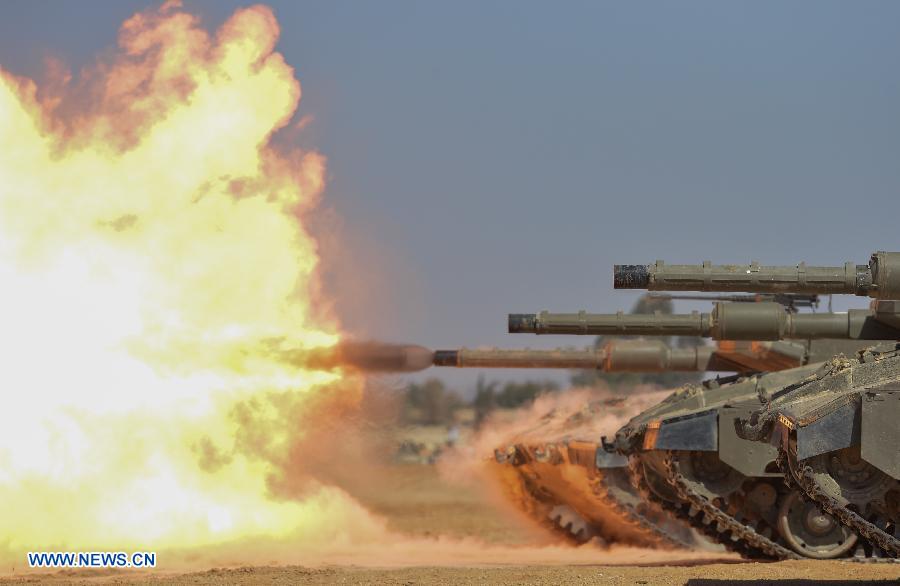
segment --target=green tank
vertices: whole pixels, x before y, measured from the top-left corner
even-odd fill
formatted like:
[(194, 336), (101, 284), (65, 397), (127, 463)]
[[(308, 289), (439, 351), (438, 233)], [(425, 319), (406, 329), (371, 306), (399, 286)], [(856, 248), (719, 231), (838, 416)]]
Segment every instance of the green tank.
[(749, 556), (784, 558), (797, 554), (824, 559), (849, 555), (896, 558), (900, 552), (898, 534), (900, 495), (900, 354), (897, 343), (900, 324), (900, 253), (875, 253), (867, 266), (848, 263), (840, 267), (733, 265), (668, 265), (660, 261), (651, 265), (620, 265), (615, 268), (615, 287), (657, 290), (740, 291), (759, 293), (850, 294), (876, 298), (870, 309), (799, 319), (765, 321), (757, 330), (793, 338), (799, 331), (811, 337), (840, 334), (845, 339), (873, 340), (868, 346), (833, 356), (827, 362), (726, 382), (719, 381), (685, 389), (628, 422), (605, 447), (628, 456), (633, 478), (647, 497), (724, 544)]
[(759, 408), (761, 395), (801, 381), (820, 368), (816, 363), (840, 353), (852, 353), (869, 344), (858, 341), (888, 339), (894, 331), (890, 324), (874, 323), (874, 312), (832, 313), (798, 313), (777, 302), (764, 301), (750, 304), (719, 301), (712, 312), (682, 315), (568, 314), (510, 314), (510, 332), (598, 335), (693, 335), (742, 340), (752, 336), (767, 340), (806, 339), (803, 365), (757, 365), (759, 374), (712, 380), (682, 388), (660, 404), (638, 415), (617, 433), (613, 442), (599, 446), (597, 468), (611, 452), (627, 457), (631, 480), (644, 496), (714, 541), (747, 557), (780, 559), (800, 556), (826, 558), (867, 554), (855, 533), (800, 498), (786, 486), (775, 462), (777, 454), (773, 447), (740, 438), (730, 421)]

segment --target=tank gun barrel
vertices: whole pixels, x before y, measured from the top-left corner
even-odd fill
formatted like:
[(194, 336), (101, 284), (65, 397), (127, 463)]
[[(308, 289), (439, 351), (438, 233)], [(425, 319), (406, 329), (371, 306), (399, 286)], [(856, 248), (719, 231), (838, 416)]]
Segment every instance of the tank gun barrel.
[(660, 261), (647, 265), (614, 265), (614, 288), (619, 289), (644, 289), (654, 291), (744, 292), (753, 293), (791, 293), (807, 295), (850, 294), (881, 299), (900, 300), (900, 252), (875, 252), (866, 266), (848, 262), (841, 266), (809, 266), (804, 263), (793, 266), (762, 266), (756, 262), (745, 265), (714, 265), (708, 261), (700, 265), (671, 265)]
[(469, 368), (552, 368), (591, 369), (600, 368), (607, 356), (602, 350), (559, 350), (503, 349), (494, 348), (482, 349), (461, 348), (452, 350), (435, 350), (434, 366)]
[(716, 302), (712, 313), (670, 314), (625, 314), (621, 312), (615, 314), (569, 313), (509, 314), (509, 333), (559, 334), (568, 335), (699, 336), (720, 340), (749, 341), (772, 341), (790, 339), (847, 339), (870, 340), (900, 339), (900, 322), (885, 320), (888, 310), (851, 310), (846, 313), (790, 313), (776, 302), (742, 303)]
[(613, 314), (598, 314), (581, 311), (577, 313), (552, 313), (544, 311), (537, 314), (510, 314), (508, 318), (508, 333), (515, 333), (582, 335), (679, 336), (709, 336), (712, 326), (710, 314), (695, 312), (688, 314), (627, 314), (620, 312)]
[(351, 369), (374, 374), (424, 371), (432, 366), (467, 368), (530, 368), (596, 370), (607, 372), (634, 372), (651, 373), (673, 371), (687, 372), (696, 371), (751, 372), (766, 370), (774, 364), (778, 369), (802, 364), (806, 354), (805, 347), (790, 342), (729, 342), (711, 346), (673, 348), (661, 340), (611, 340), (600, 348), (543, 350), (482, 348), (433, 351), (422, 346), (374, 341), (343, 340), (330, 347), (306, 349), (281, 349), (277, 355), (283, 360), (298, 367), (315, 370)]
[(434, 357), (434, 365), (464, 368), (557, 368), (591, 370), (611, 372), (639, 372), (696, 371), (717, 370), (712, 361), (715, 348), (708, 346), (686, 348), (672, 348), (659, 340), (623, 340), (609, 343), (602, 348), (580, 350), (566, 349), (544, 350), (516, 349), (476, 349), (436, 350)]

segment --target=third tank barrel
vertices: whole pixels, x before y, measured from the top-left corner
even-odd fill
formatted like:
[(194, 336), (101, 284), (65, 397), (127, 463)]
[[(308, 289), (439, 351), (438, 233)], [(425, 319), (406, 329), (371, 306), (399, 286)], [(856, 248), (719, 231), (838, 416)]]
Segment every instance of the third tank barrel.
[(700, 265), (667, 264), (661, 261), (645, 265), (614, 265), (614, 285), (616, 289), (644, 289), (656, 291), (751, 292), (790, 292), (804, 294), (851, 294), (882, 299), (900, 299), (900, 252), (876, 252), (867, 265), (848, 262), (840, 266), (814, 266), (803, 263), (793, 266), (763, 266), (755, 262), (744, 265), (715, 265), (707, 261)]

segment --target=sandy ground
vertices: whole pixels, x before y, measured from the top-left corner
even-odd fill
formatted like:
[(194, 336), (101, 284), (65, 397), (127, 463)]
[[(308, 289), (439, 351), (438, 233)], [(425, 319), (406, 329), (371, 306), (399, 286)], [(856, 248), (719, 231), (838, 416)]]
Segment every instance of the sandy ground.
[(782, 562), (778, 563), (751, 563), (643, 566), (611, 566), (607, 565), (568, 567), (533, 566), (473, 567), (422, 567), (391, 569), (348, 567), (311, 568), (299, 567), (261, 567), (213, 570), (186, 574), (159, 574), (137, 578), (121, 574), (35, 576), (3, 581), (19, 583), (141, 584), (177, 583), (195, 585), (258, 584), (393, 584), (405, 586), (424, 584), (631, 584), (706, 586), (741, 586), (753, 584), (796, 586), (819, 584), (887, 585), (900, 583), (900, 568), (895, 564), (891, 566), (874, 566), (842, 562)]
[(440, 478), (434, 467), (415, 465), (396, 466), (380, 482), (358, 488), (353, 495), (370, 510), (385, 518), (392, 533), (402, 535), (402, 541), (392, 545), (390, 555), (371, 547), (298, 565), (219, 568), (175, 574), (162, 568), (155, 571), (70, 571), (51, 573), (16, 573), (0, 579), (0, 583), (152, 584), (175, 583), (198, 585), (251, 584), (556, 584), (651, 584), (703, 586), (719, 584), (734, 586), (758, 583), (791, 586), (810, 584), (900, 584), (900, 564), (870, 564), (808, 561), (769, 563), (746, 562), (727, 555), (636, 550), (605, 550), (589, 546), (574, 548), (555, 544), (524, 521), (494, 508), (477, 489), (451, 485)]

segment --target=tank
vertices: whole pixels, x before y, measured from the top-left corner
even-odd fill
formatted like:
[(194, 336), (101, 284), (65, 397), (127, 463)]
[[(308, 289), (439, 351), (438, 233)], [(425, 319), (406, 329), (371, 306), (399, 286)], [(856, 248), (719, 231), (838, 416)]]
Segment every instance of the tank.
[[(775, 462), (776, 451), (737, 436), (733, 428), (719, 426), (720, 419), (739, 416), (731, 404), (743, 403), (745, 415), (760, 407), (759, 397), (767, 390), (797, 383), (813, 373), (819, 366), (811, 365), (775, 373), (710, 381), (682, 389), (657, 406), (639, 415), (615, 435), (615, 441), (600, 448), (628, 457), (632, 481), (646, 498), (689, 524), (709, 538), (750, 558), (787, 558), (799, 556), (823, 558), (866, 554), (865, 547), (858, 547), (856, 535), (814, 507), (810, 508), (784, 484)], [(729, 334), (741, 338), (744, 328), (759, 333), (777, 331), (754, 322), (749, 316), (757, 315), (772, 322), (787, 321), (772, 317), (776, 310), (795, 323), (803, 323), (806, 317), (822, 318), (825, 324), (847, 319), (843, 314), (793, 314), (780, 305), (763, 302), (733, 309), (734, 303), (719, 303), (713, 314), (635, 316), (576, 314), (515, 314), (510, 317), (510, 331), (549, 331), (580, 334), (641, 333), (648, 335), (671, 335), (675, 323), (680, 333), (709, 335), (717, 329), (702, 323), (718, 323), (711, 316), (740, 316), (739, 320), (727, 322)], [(865, 328), (830, 329), (831, 334), (847, 340), (809, 340), (805, 363), (826, 359), (838, 352), (856, 353), (861, 343), (856, 340), (876, 332), (884, 336), (884, 328), (874, 326)], [(685, 328), (686, 318), (702, 327)], [(629, 327), (621, 327), (625, 317)]]
[[(628, 457), (633, 480), (647, 497), (725, 545), (749, 557), (787, 558), (799, 555), (821, 559), (848, 556), (897, 557), (900, 492), (900, 431), (900, 356), (896, 332), (900, 322), (900, 253), (874, 253), (868, 265), (846, 264), (840, 267), (733, 265), (668, 265), (660, 261), (652, 265), (618, 265), (615, 269), (615, 287), (658, 290), (739, 291), (758, 293), (848, 294), (875, 298), (870, 309), (825, 316), (822, 325), (845, 319), (847, 339), (874, 339), (868, 345), (836, 355), (823, 363), (728, 381), (721, 380), (686, 388), (627, 423), (604, 448)], [(825, 329), (835, 335), (839, 331), (828, 324)], [(807, 334), (822, 331), (810, 325)]]

